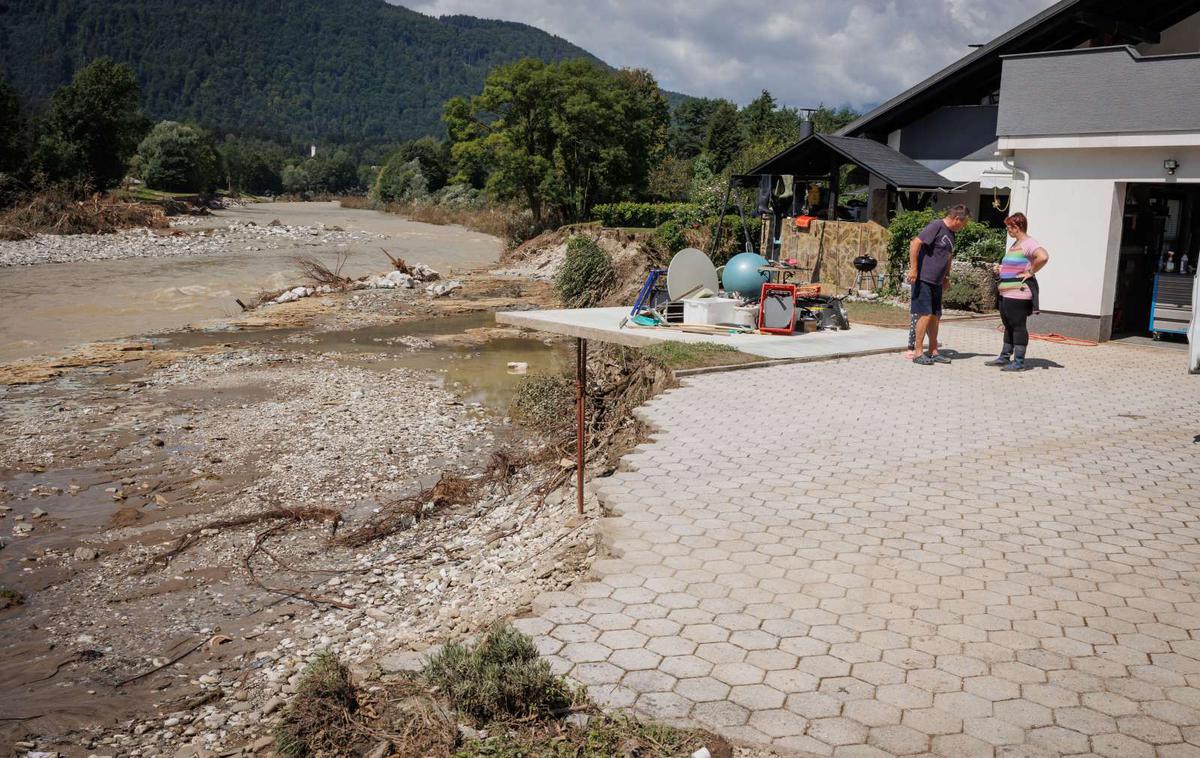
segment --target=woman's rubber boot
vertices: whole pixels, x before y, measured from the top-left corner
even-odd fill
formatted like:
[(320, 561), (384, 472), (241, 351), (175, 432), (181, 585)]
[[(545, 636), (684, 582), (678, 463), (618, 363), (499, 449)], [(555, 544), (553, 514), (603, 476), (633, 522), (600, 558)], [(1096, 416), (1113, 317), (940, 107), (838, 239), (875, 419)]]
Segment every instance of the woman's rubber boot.
[(1007, 354), (1001, 354), (996, 358), (986, 363), (985, 365), (1003, 367), (1009, 365), (1011, 359)]
[(1007, 372), (1017, 372), (1026, 370), (1024, 359), (1017, 358), (1006, 365), (1000, 370)]

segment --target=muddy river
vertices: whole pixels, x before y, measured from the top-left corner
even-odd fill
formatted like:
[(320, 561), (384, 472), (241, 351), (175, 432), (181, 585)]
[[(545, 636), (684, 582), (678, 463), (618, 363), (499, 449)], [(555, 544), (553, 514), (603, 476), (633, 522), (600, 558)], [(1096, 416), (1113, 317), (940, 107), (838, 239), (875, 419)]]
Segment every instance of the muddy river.
[(353, 277), (388, 269), (381, 248), (412, 263), (423, 262), (444, 273), (477, 267), (496, 261), (502, 249), (499, 239), (455, 226), (435, 226), (369, 210), (342, 209), (337, 203), (262, 203), (219, 211), (188, 231), (250, 221), (264, 228), (275, 219), (287, 226), (323, 226), (370, 233), (371, 238), (339, 247), (322, 248), (299, 244), (274, 249), (230, 251), (218, 254), (59, 263), (0, 268), (0, 362), (58, 352), (76, 344), (175, 329), (233, 315), (240, 311), (234, 299), (250, 300), (259, 291), (280, 288), (296, 281), (294, 258), (298, 255), (315, 256), (333, 267), (341, 252), (345, 257), (343, 273)]

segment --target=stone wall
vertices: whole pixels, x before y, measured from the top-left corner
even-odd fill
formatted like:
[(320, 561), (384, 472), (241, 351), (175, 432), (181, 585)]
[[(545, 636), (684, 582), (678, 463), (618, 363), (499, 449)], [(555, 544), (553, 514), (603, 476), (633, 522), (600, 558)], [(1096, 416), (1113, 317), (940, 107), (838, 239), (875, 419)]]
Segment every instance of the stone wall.
[(874, 276), (887, 273), (887, 249), (889, 234), (886, 228), (874, 222), (825, 221), (814, 220), (807, 230), (796, 228), (794, 220), (786, 219), (781, 235), (781, 259), (794, 258), (800, 261), (801, 266), (812, 269), (820, 257), (819, 281), (835, 291), (845, 291), (852, 287), (858, 273), (851, 262), (862, 254), (873, 256), (878, 262), (878, 267), (872, 272)]

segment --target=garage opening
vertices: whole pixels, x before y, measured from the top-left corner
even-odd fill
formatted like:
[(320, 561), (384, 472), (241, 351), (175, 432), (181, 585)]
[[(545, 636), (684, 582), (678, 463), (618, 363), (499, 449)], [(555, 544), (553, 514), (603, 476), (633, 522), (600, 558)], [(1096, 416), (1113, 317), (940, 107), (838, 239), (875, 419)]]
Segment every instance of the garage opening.
[(1193, 278), (1200, 260), (1200, 185), (1131, 184), (1127, 186), (1113, 316), (1113, 337), (1146, 336), (1162, 339), (1185, 341), (1192, 308)]

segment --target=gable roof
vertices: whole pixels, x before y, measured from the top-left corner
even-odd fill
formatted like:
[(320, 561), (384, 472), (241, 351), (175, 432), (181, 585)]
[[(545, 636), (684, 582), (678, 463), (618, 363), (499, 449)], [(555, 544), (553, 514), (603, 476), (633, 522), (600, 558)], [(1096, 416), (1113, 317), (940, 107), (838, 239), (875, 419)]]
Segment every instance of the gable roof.
[(888, 184), (899, 189), (926, 191), (951, 188), (953, 183), (914, 160), (879, 142), (865, 138), (819, 134), (812, 134), (800, 140), (748, 172), (754, 174), (788, 175), (810, 179), (829, 177), (833, 162), (853, 163), (882, 179)]
[(1138, 42), (1153, 36), (1200, 11), (1200, 0), (1061, 0), (928, 78), (884, 103), (840, 130), (839, 135), (870, 135), (881, 140), (889, 133), (910, 123), (933, 106), (974, 104), (999, 89), (1002, 69), (1001, 56), (1077, 48), (1101, 34), (1107, 34), (1117, 41)]

